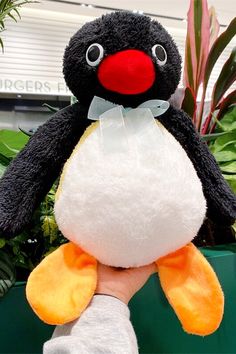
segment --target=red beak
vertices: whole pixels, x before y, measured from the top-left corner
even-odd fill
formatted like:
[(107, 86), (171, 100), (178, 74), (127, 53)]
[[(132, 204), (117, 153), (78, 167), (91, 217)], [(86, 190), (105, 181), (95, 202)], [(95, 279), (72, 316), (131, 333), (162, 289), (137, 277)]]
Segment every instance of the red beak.
[(155, 80), (155, 70), (154, 65), (151, 59), (148, 55), (143, 52), (139, 50), (129, 49), (108, 56), (103, 60), (99, 66), (98, 71), (98, 78), (103, 87), (104, 87), (108, 90), (122, 94), (139, 94), (144, 92), (148, 90), (153, 84)]

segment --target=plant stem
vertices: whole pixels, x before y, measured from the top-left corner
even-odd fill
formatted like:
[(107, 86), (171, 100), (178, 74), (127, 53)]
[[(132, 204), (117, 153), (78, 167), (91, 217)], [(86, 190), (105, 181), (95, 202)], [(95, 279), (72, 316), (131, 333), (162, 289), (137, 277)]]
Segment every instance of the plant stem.
[(216, 125), (220, 126), (223, 131), (224, 131), (224, 129), (218, 118), (219, 117), (214, 114), (212, 114), (214, 121), (209, 131), (210, 134), (212, 134), (212, 133), (215, 129)]
[(213, 111), (212, 113), (212, 110), (211, 110), (207, 118), (206, 117), (206, 121), (204, 123), (201, 133), (203, 135), (205, 135), (208, 131), (209, 126), (211, 121)]
[(201, 126), (203, 117), (204, 106), (206, 93), (206, 88), (204, 84), (203, 91), (201, 99), (200, 106), (199, 114), (197, 120), (197, 129), (200, 133), (201, 130)]
[(211, 127), (209, 131), (210, 134), (214, 131), (216, 126), (216, 121)]

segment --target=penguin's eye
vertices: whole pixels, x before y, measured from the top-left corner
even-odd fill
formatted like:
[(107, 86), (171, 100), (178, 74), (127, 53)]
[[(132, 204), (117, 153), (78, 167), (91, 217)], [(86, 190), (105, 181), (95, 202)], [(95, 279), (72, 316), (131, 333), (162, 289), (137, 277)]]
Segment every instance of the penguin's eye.
[(155, 58), (158, 65), (162, 66), (166, 63), (167, 59), (167, 55), (166, 51), (163, 46), (159, 45), (161, 44), (157, 44), (152, 47), (152, 54), (154, 58)]
[(104, 55), (104, 49), (100, 44), (96, 43), (94, 43), (89, 46), (86, 52), (86, 59), (87, 63), (91, 66), (97, 66), (100, 62), (102, 59)]

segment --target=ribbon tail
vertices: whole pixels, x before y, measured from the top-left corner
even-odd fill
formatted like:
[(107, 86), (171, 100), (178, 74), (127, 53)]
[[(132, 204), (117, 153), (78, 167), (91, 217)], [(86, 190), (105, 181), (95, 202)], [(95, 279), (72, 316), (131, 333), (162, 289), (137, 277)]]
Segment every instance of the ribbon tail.
[(154, 100), (150, 100), (146, 101), (138, 106), (138, 108), (146, 108), (150, 109), (154, 117), (157, 117), (163, 114), (167, 111), (170, 106), (170, 104), (168, 101), (153, 99)]
[(127, 138), (127, 134), (123, 114), (123, 106), (118, 106), (111, 109), (101, 115), (100, 116), (100, 130), (101, 136), (102, 146), (104, 153), (108, 154), (115, 153), (125, 153), (129, 151), (129, 147)]

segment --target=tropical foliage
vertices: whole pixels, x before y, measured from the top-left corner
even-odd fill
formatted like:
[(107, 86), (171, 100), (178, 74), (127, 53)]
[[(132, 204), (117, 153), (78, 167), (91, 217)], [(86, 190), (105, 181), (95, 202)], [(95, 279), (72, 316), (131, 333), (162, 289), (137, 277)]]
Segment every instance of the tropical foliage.
[(0, 250), (0, 298), (4, 296), (5, 294), (14, 283), (15, 281), (15, 269), (14, 265), (11, 260), (11, 259), (8, 254)]
[[(32, 269), (41, 261), (43, 257), (53, 251), (60, 245), (66, 241), (58, 229), (54, 217), (53, 210), (56, 186), (56, 183), (55, 183), (34, 214), (32, 220), (25, 230), (14, 238), (9, 240), (0, 235), (0, 279), (1, 279), (1, 272), (5, 274), (5, 278), (2, 278), (2, 285), (0, 280), (0, 296), (6, 291), (7, 287), (14, 278), (14, 268), (16, 271), (17, 280), (24, 280)], [(25, 133), (6, 130), (0, 130), (0, 177), (4, 172), (4, 171), (10, 162), (24, 146), (30, 138), (24, 134)], [(1, 268), (1, 264), (4, 263), (8, 259), (7, 264), (9, 264), (7, 273), (5, 267)], [(11, 277), (6, 278), (6, 273)], [(11, 263), (14, 267), (9, 267)]]
[[(19, 11), (19, 8), (23, 5), (28, 3), (35, 2), (36, 1), (24, 0), (0, 0), (0, 34), (4, 29), (5, 31), (5, 20), (8, 18), (10, 18), (17, 22), (17, 20), (21, 18)], [(2, 39), (0, 35), (0, 46), (2, 47), (2, 51), (4, 47)]]
[(215, 134), (212, 134), (212, 137), (209, 143), (209, 146), (217, 161), (225, 178), (231, 187), (236, 194), (236, 106), (234, 106), (228, 110), (219, 123), (218, 121), (215, 130)]
[[(213, 8), (208, 9), (207, 0), (190, 0), (190, 7), (188, 13), (188, 25), (186, 41), (184, 76), (185, 95), (182, 103), (182, 107), (192, 118), (195, 125), (199, 132), (203, 135), (214, 132), (215, 126), (215, 115), (217, 111), (217, 120), (221, 119), (229, 106), (236, 103), (236, 90), (227, 95), (227, 91), (236, 80), (236, 48), (234, 48), (222, 68), (214, 86), (211, 96), (210, 110), (205, 118), (204, 113), (206, 92), (208, 85), (210, 76), (215, 65), (218, 59), (231, 40), (236, 34), (236, 18), (234, 18), (224, 32), (219, 37), (219, 24), (217, 20), (215, 12)], [(197, 104), (197, 98), (201, 86), (202, 92), (199, 107)]]
[[(234, 48), (222, 68), (212, 90), (210, 102), (206, 103), (206, 94), (210, 77), (217, 61), (236, 33), (236, 18), (234, 18), (226, 29), (219, 35), (219, 26), (214, 8), (208, 9), (208, 5), (207, 0), (190, 0), (190, 5), (187, 17), (188, 21), (185, 52), (184, 75), (184, 86), (185, 88), (182, 103), (182, 108), (190, 115), (196, 128), (208, 144), (210, 149), (217, 161), (224, 177), (234, 192), (236, 193), (236, 112), (235, 104), (236, 102), (236, 89), (228, 93), (228, 90), (236, 80), (236, 48)], [(235, 227), (230, 230), (229, 228), (222, 229), (216, 228), (210, 220), (206, 219), (198, 237), (201, 246), (207, 238), (206, 244), (212, 244), (220, 242), (233, 242), (235, 235)], [(200, 102), (197, 101), (200, 95)]]

